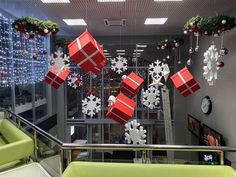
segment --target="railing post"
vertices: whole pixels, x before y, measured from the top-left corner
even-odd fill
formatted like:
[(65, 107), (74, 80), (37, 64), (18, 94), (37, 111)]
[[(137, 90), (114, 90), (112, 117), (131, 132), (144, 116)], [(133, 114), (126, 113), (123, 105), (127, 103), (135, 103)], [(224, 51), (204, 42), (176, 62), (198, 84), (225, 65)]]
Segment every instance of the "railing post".
[(33, 134), (34, 144), (34, 155), (36, 159), (34, 160), (38, 161), (38, 156), (37, 152), (38, 148), (37, 143), (37, 134), (36, 130), (33, 130)]
[(148, 151), (144, 150), (142, 152), (142, 163), (147, 163), (147, 152)]
[(60, 149), (60, 171), (61, 175), (60, 173), (61, 176), (63, 172), (65, 167), (64, 162), (64, 149)]
[(220, 165), (224, 165), (224, 151), (220, 151)]
[(72, 157), (71, 159), (72, 153), (70, 152), (72, 152), (70, 148), (68, 151), (67, 164), (68, 166), (72, 160), (71, 161)]

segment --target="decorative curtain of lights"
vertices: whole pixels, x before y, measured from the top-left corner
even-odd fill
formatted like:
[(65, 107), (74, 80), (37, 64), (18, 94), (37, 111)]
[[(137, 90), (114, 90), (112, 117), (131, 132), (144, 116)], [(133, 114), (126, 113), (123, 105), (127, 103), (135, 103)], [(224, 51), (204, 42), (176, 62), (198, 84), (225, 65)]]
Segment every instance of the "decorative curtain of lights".
[[(13, 84), (17, 85), (34, 84), (43, 81), (46, 73), (48, 69), (48, 59), (45, 51), (47, 47), (46, 38), (44, 37), (37, 36), (33, 39), (28, 39), (28, 36), (13, 31), (11, 25), (13, 22), (13, 20), (7, 18), (0, 14), (0, 87), (8, 87)], [(38, 57), (34, 59), (34, 56)]]

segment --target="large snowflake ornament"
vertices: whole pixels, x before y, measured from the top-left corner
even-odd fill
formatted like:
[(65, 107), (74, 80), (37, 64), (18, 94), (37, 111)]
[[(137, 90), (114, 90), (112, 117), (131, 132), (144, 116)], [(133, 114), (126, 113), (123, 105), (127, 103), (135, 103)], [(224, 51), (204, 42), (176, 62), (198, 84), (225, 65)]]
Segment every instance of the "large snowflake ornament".
[(142, 101), (143, 105), (147, 106), (148, 108), (153, 109), (159, 104), (160, 104), (160, 92), (156, 87), (150, 86), (146, 91), (142, 90)]
[[(60, 69), (65, 68), (65, 69), (67, 68), (68, 70), (69, 66), (69, 57), (65, 54), (59, 50), (57, 50), (57, 51), (50, 55), (49, 58), (50, 64), (51, 66), (55, 65)], [(54, 57), (54, 55), (55, 54), (56, 57)]]
[(149, 65), (149, 75), (150, 75), (156, 79), (158, 79), (163, 76), (163, 70), (164, 64), (160, 61), (158, 60), (153, 63)]
[(111, 62), (111, 69), (119, 74), (127, 70), (127, 59), (123, 57), (119, 56), (110, 60)]
[(87, 115), (88, 115), (92, 118), (94, 115), (100, 111), (101, 111), (101, 99), (91, 94), (88, 97), (83, 100), (82, 101), (82, 112)]
[(204, 61), (203, 59), (204, 64), (206, 64), (203, 68), (204, 72), (203, 73), (204, 78), (206, 79), (210, 86), (214, 85), (217, 79), (217, 71), (221, 68), (217, 65), (219, 65), (219, 61), (220, 55), (217, 51), (217, 49), (215, 45), (214, 44), (209, 47), (209, 48), (204, 54)]
[(72, 74), (68, 76), (67, 81), (67, 85), (75, 89), (79, 86), (81, 86), (83, 84), (82, 80), (82, 76), (81, 76), (78, 74), (74, 72), (73, 74), (72, 72)]
[(134, 120), (125, 124), (125, 132), (126, 130), (125, 137), (125, 141), (126, 139), (128, 143), (131, 144), (131, 142), (134, 144), (138, 144), (142, 145), (146, 143), (146, 139), (145, 141), (146, 135), (146, 130), (141, 126), (140, 125), (137, 121), (138, 120)]

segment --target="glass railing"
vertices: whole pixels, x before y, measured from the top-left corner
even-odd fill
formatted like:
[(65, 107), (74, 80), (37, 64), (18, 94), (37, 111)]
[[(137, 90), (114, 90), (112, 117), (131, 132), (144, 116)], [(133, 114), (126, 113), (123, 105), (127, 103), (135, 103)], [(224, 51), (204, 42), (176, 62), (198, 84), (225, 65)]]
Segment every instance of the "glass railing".
[[(213, 153), (217, 154), (219, 158), (218, 163), (215, 163), (215, 165), (225, 165), (225, 153), (232, 152), (236, 152), (236, 147), (216, 146), (197, 146), (175, 145), (159, 145), (155, 144), (141, 145), (115, 144), (80, 144), (64, 143), (22, 117), (8, 110), (4, 110), (5, 112), (5, 117), (17, 126), (23, 131), (33, 138), (35, 151), (31, 158), (35, 161), (40, 163), (50, 174), (54, 173), (60, 175), (71, 161), (88, 161), (111, 162), (144, 163), (156, 163), (161, 164), (165, 163), (176, 164), (205, 164), (198, 161), (198, 152), (206, 152)], [(196, 161), (187, 159), (186, 156), (195, 156)], [(183, 159), (183, 153), (185, 154)], [(56, 174), (51, 176), (57, 176)]]

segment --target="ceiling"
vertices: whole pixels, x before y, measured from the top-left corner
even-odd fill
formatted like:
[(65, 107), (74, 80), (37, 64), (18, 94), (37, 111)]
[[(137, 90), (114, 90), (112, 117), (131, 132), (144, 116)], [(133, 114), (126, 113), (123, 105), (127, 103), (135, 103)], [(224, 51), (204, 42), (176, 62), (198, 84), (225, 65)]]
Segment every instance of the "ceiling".
[[(154, 2), (154, 0), (126, 0), (126, 2), (106, 3), (98, 3), (97, 0), (69, 0), (72, 2), (68, 4), (45, 4), (38, 0), (0, 0), (0, 8), (17, 17), (26, 16), (31, 16), (43, 19), (49, 19), (59, 24), (61, 28), (60, 29), (59, 35), (72, 36), (76, 36), (87, 28), (93, 35), (100, 36), (125, 36), (148, 35), (160, 35), (181, 34), (183, 33), (182, 28), (186, 21), (193, 16), (198, 15), (205, 16), (219, 14), (236, 15), (236, 10), (235, 12), (236, 5), (235, 0), (184, 0), (181, 2)], [(103, 21), (105, 18), (112, 19), (127, 19), (127, 26), (123, 27), (106, 27)], [(64, 18), (83, 18), (88, 25), (86, 27), (82, 26), (73, 26), (75, 27), (68, 26), (61, 20)], [(147, 17), (151, 18), (168, 17), (168, 22), (164, 25), (144, 25), (144, 22)]]

